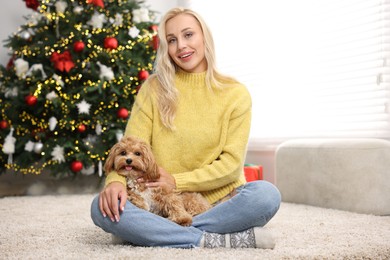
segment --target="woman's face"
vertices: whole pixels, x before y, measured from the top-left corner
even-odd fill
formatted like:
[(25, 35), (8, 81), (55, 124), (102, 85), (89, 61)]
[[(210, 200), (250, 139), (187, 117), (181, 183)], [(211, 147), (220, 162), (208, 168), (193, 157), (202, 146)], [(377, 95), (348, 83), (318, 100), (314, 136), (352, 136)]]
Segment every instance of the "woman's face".
[(185, 71), (191, 73), (204, 72), (207, 68), (207, 62), (205, 58), (204, 36), (201, 28), (197, 20), (192, 15), (186, 14), (180, 14), (167, 21), (165, 29), (166, 29), (166, 38), (168, 45), (168, 54), (175, 63), (178, 66)]

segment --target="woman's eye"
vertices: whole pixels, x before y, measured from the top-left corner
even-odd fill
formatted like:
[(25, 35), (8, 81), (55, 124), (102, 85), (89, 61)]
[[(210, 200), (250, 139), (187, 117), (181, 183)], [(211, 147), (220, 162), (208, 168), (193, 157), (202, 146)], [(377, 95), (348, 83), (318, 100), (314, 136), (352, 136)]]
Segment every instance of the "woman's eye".
[(126, 151), (122, 151), (121, 150), (120, 155), (125, 156), (126, 155)]
[(137, 156), (141, 156), (141, 153), (139, 152), (135, 152), (136, 157)]
[(168, 38), (168, 44), (174, 43), (176, 40), (174, 38), (170, 38), (169, 40)]
[(186, 38), (190, 38), (193, 34), (192, 32), (187, 32), (185, 35)]

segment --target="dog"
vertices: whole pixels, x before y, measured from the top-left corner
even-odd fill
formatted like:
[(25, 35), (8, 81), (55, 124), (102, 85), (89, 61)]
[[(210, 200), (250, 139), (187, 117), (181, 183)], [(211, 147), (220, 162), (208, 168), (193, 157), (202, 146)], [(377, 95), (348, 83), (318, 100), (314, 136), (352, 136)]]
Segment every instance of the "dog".
[(134, 205), (140, 208), (169, 219), (178, 224), (184, 226), (190, 226), (192, 223), (192, 217), (208, 210), (212, 207), (205, 198), (199, 193), (195, 192), (179, 192), (177, 191), (169, 192), (161, 188), (147, 188), (144, 182), (138, 183), (136, 179), (143, 178), (145, 182), (158, 180), (160, 176), (158, 166), (156, 162), (150, 146), (145, 142), (133, 136), (125, 136), (111, 148), (104, 165), (104, 170), (107, 175), (110, 171), (115, 171), (120, 175), (126, 177), (127, 183), (127, 188), (128, 200)]

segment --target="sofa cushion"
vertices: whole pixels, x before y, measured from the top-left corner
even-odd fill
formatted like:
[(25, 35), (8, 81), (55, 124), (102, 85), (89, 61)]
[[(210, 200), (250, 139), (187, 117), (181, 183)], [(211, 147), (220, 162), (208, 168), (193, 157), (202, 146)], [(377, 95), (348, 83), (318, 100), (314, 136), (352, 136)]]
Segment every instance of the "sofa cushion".
[(380, 215), (390, 215), (390, 142), (382, 139), (296, 139), (284, 142), (276, 149), (276, 185), (280, 189), (283, 201), (351, 211), (362, 213)]

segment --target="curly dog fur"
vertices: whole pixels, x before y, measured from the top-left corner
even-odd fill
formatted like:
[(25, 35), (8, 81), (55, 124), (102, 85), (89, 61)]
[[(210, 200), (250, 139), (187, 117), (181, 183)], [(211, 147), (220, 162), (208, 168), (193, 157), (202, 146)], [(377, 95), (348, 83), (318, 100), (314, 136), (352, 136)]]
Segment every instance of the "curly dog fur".
[(105, 163), (104, 168), (106, 174), (112, 171), (116, 171), (120, 175), (126, 177), (127, 181), (127, 186), (128, 200), (138, 207), (169, 219), (172, 221), (184, 226), (188, 226), (192, 224), (192, 217), (205, 211), (211, 207), (207, 201), (200, 193), (192, 192), (168, 192), (161, 188), (147, 188), (144, 183), (138, 183), (136, 179), (142, 178), (146, 181), (156, 181), (160, 178), (159, 170), (151, 149), (149, 145), (141, 140), (132, 136), (123, 137), (123, 138), (112, 147)]

